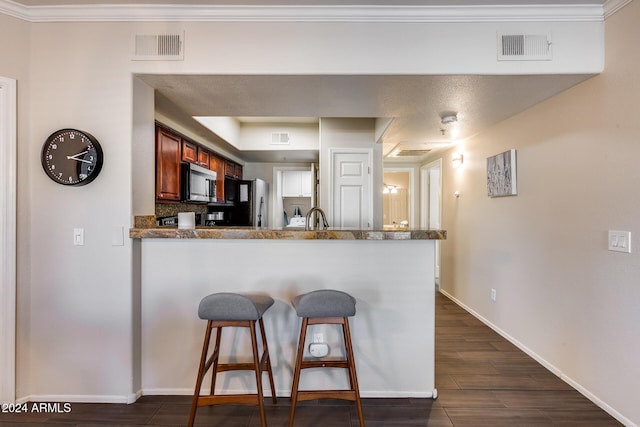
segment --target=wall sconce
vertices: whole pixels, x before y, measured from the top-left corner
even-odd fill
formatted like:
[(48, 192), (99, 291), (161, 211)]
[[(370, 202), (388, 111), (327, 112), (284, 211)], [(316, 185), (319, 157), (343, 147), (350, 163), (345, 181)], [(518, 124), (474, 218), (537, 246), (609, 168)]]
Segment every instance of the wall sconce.
[(452, 154), (452, 164), (453, 168), (457, 168), (463, 164), (463, 155), (457, 151)]

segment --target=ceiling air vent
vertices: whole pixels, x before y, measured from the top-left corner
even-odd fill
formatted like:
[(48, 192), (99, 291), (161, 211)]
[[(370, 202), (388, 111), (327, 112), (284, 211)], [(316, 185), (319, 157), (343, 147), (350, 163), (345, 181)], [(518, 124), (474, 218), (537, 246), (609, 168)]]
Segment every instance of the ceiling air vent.
[(552, 60), (551, 42), (551, 38), (549, 34), (498, 34), (498, 61), (515, 60)]
[(287, 132), (273, 132), (271, 135), (271, 145), (288, 145), (290, 142), (290, 134)]
[(426, 149), (427, 150), (415, 149), (404, 149), (406, 150), (401, 150), (394, 153), (393, 156), (396, 157), (416, 157), (423, 156), (430, 152), (432, 150)]
[(386, 156), (388, 158), (396, 158), (400, 157), (404, 158), (415, 157), (422, 157), (429, 153), (436, 147), (442, 145), (438, 143), (428, 143), (406, 142), (401, 142), (394, 147)]
[(169, 34), (147, 35), (135, 35), (135, 47), (134, 60), (184, 60), (184, 33), (182, 34)]

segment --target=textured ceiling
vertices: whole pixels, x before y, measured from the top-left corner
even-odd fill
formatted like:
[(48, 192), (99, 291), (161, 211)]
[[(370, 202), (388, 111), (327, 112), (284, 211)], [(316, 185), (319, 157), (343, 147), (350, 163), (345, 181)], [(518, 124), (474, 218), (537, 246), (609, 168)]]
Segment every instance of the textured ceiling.
[[(436, 148), (452, 141), (449, 134), (442, 135), (441, 116), (448, 112), (458, 112), (459, 138), (469, 137), (590, 77), (586, 75), (461, 76), (308, 76), (290, 75), (286, 76), (190, 75), (141, 75), (142, 80), (160, 92), (158, 108), (164, 115), (187, 121), (193, 116), (322, 117), (393, 118), (392, 122), (383, 137), (383, 153), (389, 153), (398, 143), (428, 143)], [(244, 157), (251, 161), (267, 161), (267, 157), (254, 157), (257, 153), (245, 153)], [(195, 133), (210, 137), (205, 129), (196, 127)]]

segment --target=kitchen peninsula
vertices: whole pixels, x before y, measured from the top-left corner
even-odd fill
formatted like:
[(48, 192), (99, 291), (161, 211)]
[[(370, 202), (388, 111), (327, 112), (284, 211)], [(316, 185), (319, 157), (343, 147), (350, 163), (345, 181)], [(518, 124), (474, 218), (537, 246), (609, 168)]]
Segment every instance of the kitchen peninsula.
[[(140, 261), (141, 347), (142, 387), (144, 394), (192, 394), (205, 326), (197, 315), (197, 307), (203, 297), (216, 291), (268, 293), (277, 301), (264, 318), (278, 396), (289, 396), (300, 322), (290, 304), (294, 296), (311, 290), (328, 288), (346, 291), (356, 298), (356, 315), (350, 320), (360, 389), (363, 397), (436, 397), (434, 374), (434, 347), (435, 241), (446, 238), (446, 232), (439, 230), (336, 230), (299, 231), (255, 228), (198, 227), (192, 230), (179, 230), (175, 227), (157, 227), (137, 218), (130, 234), (139, 250)], [(302, 378), (301, 388), (340, 388), (348, 386), (346, 373), (336, 369), (331, 374), (311, 372)], [(321, 336), (330, 348), (329, 358), (341, 356), (340, 331), (336, 325), (315, 325), (307, 337)], [(254, 383), (248, 372), (229, 372), (219, 384), (225, 393), (241, 393), (251, 390)], [(232, 345), (234, 355), (250, 355), (249, 339), (244, 330), (224, 332), (237, 335), (226, 343)], [(230, 354), (229, 348), (222, 348), (222, 355)]]

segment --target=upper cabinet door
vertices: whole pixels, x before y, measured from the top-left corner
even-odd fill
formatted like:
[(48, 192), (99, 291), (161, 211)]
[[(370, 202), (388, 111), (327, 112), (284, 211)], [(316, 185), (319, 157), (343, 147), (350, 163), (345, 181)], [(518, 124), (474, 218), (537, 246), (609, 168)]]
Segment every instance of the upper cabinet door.
[(193, 163), (198, 163), (198, 149), (197, 145), (188, 141), (183, 139), (182, 142), (182, 161)]
[(216, 199), (219, 201), (224, 201), (225, 199), (224, 189), (225, 169), (225, 160), (212, 153), (210, 154), (209, 169), (216, 171), (217, 175), (216, 180)]
[(313, 177), (311, 171), (301, 171), (300, 175), (301, 185), (301, 192), (304, 197), (312, 197), (313, 193)]
[(206, 150), (200, 147), (199, 146), (197, 156), (198, 160), (198, 164), (206, 168), (210, 168), (210, 155), (209, 151)]
[(232, 177), (238, 179), (242, 179), (242, 166), (232, 161), (226, 159), (225, 164), (225, 176), (226, 176)]
[(310, 171), (284, 171), (283, 176), (282, 197), (312, 197), (313, 189), (312, 175)]
[(156, 139), (156, 199), (159, 201), (180, 201), (180, 177), (181, 143), (181, 138), (165, 131), (161, 128), (157, 128)]

